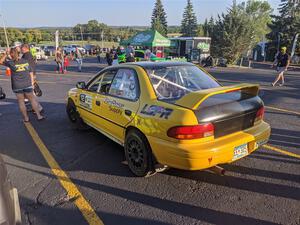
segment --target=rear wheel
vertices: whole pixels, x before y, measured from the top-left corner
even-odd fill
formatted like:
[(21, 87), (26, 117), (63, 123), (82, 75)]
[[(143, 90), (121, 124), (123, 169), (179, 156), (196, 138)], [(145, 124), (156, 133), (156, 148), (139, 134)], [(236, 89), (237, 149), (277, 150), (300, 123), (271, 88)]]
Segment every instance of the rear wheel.
[(77, 110), (75, 103), (74, 104), (73, 100), (69, 99), (67, 104), (66, 111), (69, 119), (76, 129), (81, 130), (85, 130), (89, 128), (84, 122), (80, 116)]
[(125, 141), (125, 156), (128, 163), (128, 165), (131, 171), (137, 176), (142, 177), (146, 177), (151, 175), (155, 173), (152, 152), (148, 142), (143, 134), (135, 130), (130, 130), (126, 136)]

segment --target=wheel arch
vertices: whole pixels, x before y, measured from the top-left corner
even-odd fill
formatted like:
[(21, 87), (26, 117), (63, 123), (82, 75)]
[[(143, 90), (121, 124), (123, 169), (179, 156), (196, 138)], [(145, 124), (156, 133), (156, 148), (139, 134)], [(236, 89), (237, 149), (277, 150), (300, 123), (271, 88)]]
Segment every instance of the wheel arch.
[(133, 126), (128, 126), (125, 131), (125, 139), (127, 135), (130, 131), (135, 131), (142, 135), (145, 139), (146, 143), (151, 151), (152, 155), (153, 158), (155, 163), (157, 162), (157, 161), (156, 157), (153, 152), (149, 141), (145, 134), (138, 128)]

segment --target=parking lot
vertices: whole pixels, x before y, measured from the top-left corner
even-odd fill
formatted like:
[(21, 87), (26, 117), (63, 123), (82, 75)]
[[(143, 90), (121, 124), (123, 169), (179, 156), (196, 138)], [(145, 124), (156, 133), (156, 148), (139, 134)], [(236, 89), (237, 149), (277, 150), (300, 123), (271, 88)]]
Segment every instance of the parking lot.
[(7, 93), (7, 99), (0, 102), (0, 151), (6, 162), (11, 180), (19, 192), (23, 224), (34, 225), (51, 224), (55, 225), (76, 224), (136, 225), (145, 224), (157, 225), (180, 224), (288, 224), (293, 225), (300, 224), (300, 71), (289, 71), (286, 76), (286, 85), (282, 87), (273, 87), (269, 84), (275, 79), (275, 71), (268, 69), (231, 68), (209, 68), (210, 73), (224, 85), (246, 82), (261, 84), (260, 96), (264, 101), (266, 108), (265, 120), (272, 126), (272, 133), (269, 143), (249, 156), (229, 165), (222, 165), (226, 170), (226, 176), (221, 176), (208, 171), (183, 171), (174, 169), (146, 178), (138, 178), (132, 175), (126, 165), (123, 148), (94, 130), (78, 131), (73, 129), (65, 113), (66, 92), (79, 81), (86, 81), (106, 65), (98, 64), (96, 58), (84, 58), (83, 73), (76, 72), (76, 66), (73, 62), (68, 73), (64, 75), (55, 73), (55, 62), (51, 60), (38, 62), (38, 79), (44, 94), (39, 99), (46, 112), (47, 120), (38, 123), (31, 114), (31, 124), (26, 126), (22, 122), (15, 97), (10, 88), (9, 78), (5, 76), (4, 67), (0, 71), (0, 84)]

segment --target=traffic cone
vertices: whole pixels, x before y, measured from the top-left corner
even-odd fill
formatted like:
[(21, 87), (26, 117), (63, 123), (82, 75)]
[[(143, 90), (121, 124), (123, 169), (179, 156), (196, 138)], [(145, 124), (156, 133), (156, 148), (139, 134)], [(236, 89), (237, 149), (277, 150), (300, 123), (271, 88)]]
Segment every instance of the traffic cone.
[(11, 70), (8, 66), (6, 69), (6, 76), (11, 76)]

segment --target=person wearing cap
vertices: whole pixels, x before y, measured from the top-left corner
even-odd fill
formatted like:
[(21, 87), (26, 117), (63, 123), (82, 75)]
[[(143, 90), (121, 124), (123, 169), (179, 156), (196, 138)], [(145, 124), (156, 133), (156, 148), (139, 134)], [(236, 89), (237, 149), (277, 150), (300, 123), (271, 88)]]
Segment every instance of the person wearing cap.
[(288, 68), (290, 63), (290, 58), (288, 54), (287, 53), (287, 49), (286, 47), (282, 47), (280, 52), (279, 52), (275, 58), (275, 60), (273, 64), (272, 63), (272, 67), (275, 65), (277, 65), (278, 76), (277, 77), (273, 83), (270, 85), (275, 86), (277, 82), (281, 79), (281, 84), (279, 84), (279, 86), (283, 86), (285, 81), (284, 78), (284, 72), (287, 71)]
[(23, 122), (29, 122), (29, 118), (24, 101), (25, 97), (29, 100), (32, 106), (32, 107), (36, 114), (39, 121), (46, 119), (40, 113), (38, 107), (38, 103), (33, 93), (33, 74), (31, 73), (31, 69), (29, 64), (27, 60), (19, 58), (19, 51), (15, 48), (7, 49), (7, 53), (0, 57), (0, 64), (7, 66), (11, 69), (11, 82), (13, 91), (16, 95), (18, 102), (20, 110), (23, 116)]
[(15, 42), (14, 43), (14, 44), (12, 48), (15, 48), (18, 52), (20, 56), (21, 53), (21, 49), (22, 43), (18, 41), (17, 41)]
[[(30, 48), (28, 44), (23, 44), (21, 47), (21, 51), (23, 55), (22, 54), (22, 59), (24, 59), (28, 61), (29, 65), (32, 70), (33, 75), (34, 83), (36, 82), (36, 62), (30, 50)], [(41, 112), (43, 111), (43, 107), (38, 102), (39, 107), (39, 111)], [(26, 105), (26, 101), (25, 99), (25, 103)]]

